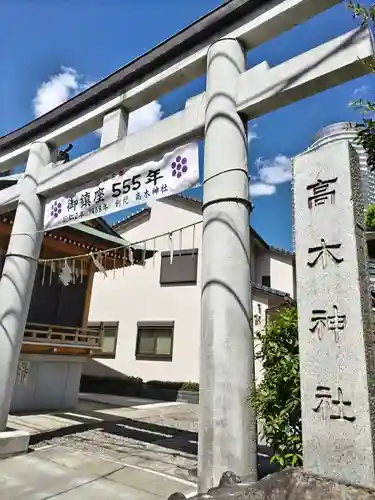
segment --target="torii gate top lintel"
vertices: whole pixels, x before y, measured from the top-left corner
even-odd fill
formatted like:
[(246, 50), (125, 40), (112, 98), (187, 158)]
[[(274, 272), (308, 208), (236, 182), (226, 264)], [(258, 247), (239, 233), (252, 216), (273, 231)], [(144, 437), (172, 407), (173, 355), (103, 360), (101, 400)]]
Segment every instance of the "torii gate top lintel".
[(114, 99), (133, 86), (135, 82), (145, 81), (155, 74), (183, 59), (189, 54), (199, 49), (202, 43), (209, 42), (220, 32), (230, 29), (234, 23), (255, 12), (260, 7), (271, 3), (270, 0), (231, 0), (218, 7), (132, 61), (71, 99), (22, 127), (0, 138), (0, 149), (3, 153), (22, 145), (26, 140), (31, 141), (49, 132), (67, 120), (72, 121), (93, 107), (97, 107), (111, 99)]
[(212, 42), (224, 36), (238, 38), (247, 50), (267, 41), (281, 33), (314, 16), (340, 2), (339, 0), (230, 0), (149, 51), (80, 94), (21, 128), (0, 138), (0, 171), (4, 171), (26, 161), (31, 143), (37, 140), (45, 141), (57, 147), (72, 141), (102, 126), (104, 116), (114, 109), (122, 107), (129, 112), (139, 108), (169, 91), (196, 78), (206, 72), (205, 63), (208, 49)]

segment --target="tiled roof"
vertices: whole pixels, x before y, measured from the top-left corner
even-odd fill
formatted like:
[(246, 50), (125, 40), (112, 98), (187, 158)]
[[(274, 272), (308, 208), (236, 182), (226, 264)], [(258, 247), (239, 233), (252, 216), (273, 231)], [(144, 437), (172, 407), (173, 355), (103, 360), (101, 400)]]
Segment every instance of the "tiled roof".
[(127, 223), (135, 219), (141, 215), (148, 213), (148, 215), (151, 211), (151, 207), (144, 207), (146, 208), (139, 209), (135, 212), (112, 224), (112, 229), (116, 229), (120, 226), (125, 223)]
[(201, 199), (189, 196), (183, 195), (175, 195), (173, 196), (178, 197), (182, 199), (194, 202), (196, 202), (202, 205), (203, 204)]
[[(131, 214), (113, 223), (112, 226), (114, 229), (118, 228), (121, 224), (129, 222), (133, 220), (139, 216), (151, 212), (151, 208), (147, 205), (146, 207), (139, 209)], [(196, 204), (202, 205), (202, 201), (196, 198), (182, 195), (173, 195), (168, 198), (187, 200), (186, 201), (192, 202)]]
[(253, 290), (265, 293), (269, 295), (275, 295), (277, 296), (285, 299), (285, 301), (295, 304), (295, 301), (288, 293), (269, 287), (253, 282), (252, 283), (252, 288)]
[[(119, 236), (112, 226), (108, 224), (105, 220), (99, 217), (97, 219), (100, 230), (84, 222), (66, 226), (76, 231), (93, 236), (99, 239), (118, 246), (130, 244), (131, 243)], [(14, 184), (24, 177), (24, 172), (19, 174), (17, 174), (0, 177), (0, 185), (9, 183)], [(132, 247), (136, 252), (144, 250), (138, 244)], [(150, 252), (147, 258), (151, 256), (154, 252)], [(45, 231), (49, 234), (52, 231)]]
[[(102, 251), (101, 245), (105, 244), (107, 251), (118, 247), (131, 246), (134, 256), (135, 263), (141, 263), (143, 259), (144, 249), (144, 245), (134, 245), (118, 236), (106, 233), (98, 229), (82, 223), (77, 223), (73, 225), (68, 225), (64, 227), (51, 230), (44, 231), (44, 238), (51, 238), (65, 244), (73, 245), (81, 248), (83, 253)], [(0, 223), (12, 226), (14, 219), (14, 211), (9, 214), (0, 215)], [(152, 250), (146, 250), (146, 259), (152, 257), (154, 253)], [(85, 239), (75, 238), (78, 234), (82, 236), (94, 237), (96, 239)], [(117, 251), (113, 250), (107, 254), (111, 257), (116, 257)]]
[(271, 251), (279, 253), (290, 256), (294, 256), (295, 254), (294, 252), (284, 249), (283, 249), (276, 247), (270, 245), (269, 248)]
[[(146, 213), (150, 214), (151, 209), (148, 205), (144, 208), (140, 209), (137, 211), (112, 224), (112, 228), (116, 229), (122, 224), (130, 222), (134, 220), (140, 216)], [(265, 241), (259, 234), (256, 230), (250, 227), (251, 232), (254, 237), (268, 250), (290, 256), (294, 256), (293, 252), (276, 247), (268, 245)], [(167, 197), (176, 200), (182, 200), (190, 202), (196, 205), (203, 206), (202, 200), (189, 196), (179, 194)]]

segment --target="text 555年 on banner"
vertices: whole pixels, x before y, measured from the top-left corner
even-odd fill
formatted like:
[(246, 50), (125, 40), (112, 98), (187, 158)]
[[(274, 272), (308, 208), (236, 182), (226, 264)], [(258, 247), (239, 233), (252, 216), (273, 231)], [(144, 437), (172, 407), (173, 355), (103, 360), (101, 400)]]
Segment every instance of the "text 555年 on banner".
[(46, 206), (44, 225), (47, 230), (108, 215), (112, 213), (157, 199), (173, 195), (195, 186), (199, 179), (199, 170), (198, 147), (196, 143), (191, 143), (164, 155), (162, 159), (145, 163), (127, 170), (120, 170), (114, 173), (108, 178), (98, 181), (94, 181), (77, 190), (66, 193), (58, 198), (48, 200)]

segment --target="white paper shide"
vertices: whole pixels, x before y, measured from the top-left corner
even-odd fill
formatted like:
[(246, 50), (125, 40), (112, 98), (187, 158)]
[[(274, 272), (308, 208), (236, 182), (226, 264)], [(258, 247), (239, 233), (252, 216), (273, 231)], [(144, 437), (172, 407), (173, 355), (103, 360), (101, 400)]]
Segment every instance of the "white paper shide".
[(77, 190), (66, 193), (58, 198), (47, 200), (44, 224), (46, 230), (85, 221), (110, 214), (134, 206), (179, 193), (196, 185), (199, 179), (199, 170), (198, 147), (197, 143), (191, 143), (164, 155), (160, 161), (151, 161), (124, 171), (121, 169), (102, 181), (94, 181)]

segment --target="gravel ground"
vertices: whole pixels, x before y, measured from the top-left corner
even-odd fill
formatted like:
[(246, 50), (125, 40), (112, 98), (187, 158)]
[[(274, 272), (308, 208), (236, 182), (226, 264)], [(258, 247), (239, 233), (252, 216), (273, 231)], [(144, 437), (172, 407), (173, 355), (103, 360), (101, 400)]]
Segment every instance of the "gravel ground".
[(167, 407), (129, 412), (129, 417), (122, 418), (115, 422), (101, 422), (100, 427), (39, 442), (31, 447), (35, 449), (49, 445), (62, 445), (126, 464), (126, 463), (162, 472), (169, 475), (195, 482), (197, 462), (197, 415), (198, 405), (182, 405), (177, 407)]
[[(129, 409), (123, 416), (115, 417), (115, 421), (108, 421), (97, 424), (93, 423), (89, 430), (71, 433), (65, 436), (40, 441), (31, 447), (35, 449), (49, 445), (61, 445), (114, 461), (160, 472), (170, 476), (196, 482), (197, 468), (197, 453), (198, 405), (181, 404), (177, 406), (139, 409)], [(270, 464), (263, 446), (259, 450), (260, 454), (258, 458), (260, 477), (276, 471), (277, 467)]]

